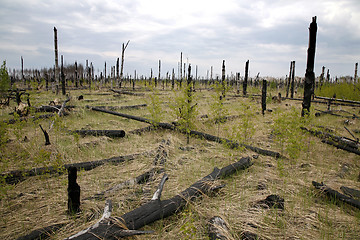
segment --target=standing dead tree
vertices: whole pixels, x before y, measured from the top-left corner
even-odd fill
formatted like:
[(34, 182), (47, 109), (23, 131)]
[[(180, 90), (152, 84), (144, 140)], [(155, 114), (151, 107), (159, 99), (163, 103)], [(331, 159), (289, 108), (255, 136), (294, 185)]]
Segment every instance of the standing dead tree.
[(54, 39), (55, 55), (55, 68), (54, 66), (55, 72), (55, 76), (56, 90), (56, 94), (58, 94), (59, 88), (59, 71), (58, 67), (59, 69), (58, 62), (58, 53), (57, 36), (57, 30), (55, 26), (54, 29)]
[(121, 89), (122, 80), (123, 82), (123, 71), (124, 63), (125, 51), (130, 41), (129, 39), (125, 46), (124, 42), (122, 45), (122, 57), (121, 62), (120, 77), (120, 81), (119, 86)]
[(291, 82), (291, 87), (290, 91), (291, 93), (290, 97), (293, 98), (294, 98), (294, 94), (295, 82), (295, 61), (292, 62), (292, 67)]
[(249, 61), (248, 59), (245, 65), (245, 75), (243, 83), (243, 95), (246, 96), (247, 94), (247, 88), (248, 72), (249, 65)]
[(304, 88), (304, 96), (302, 105), (302, 109), (301, 116), (303, 116), (310, 113), (311, 98), (313, 93), (312, 90), (314, 83), (315, 79), (314, 68), (315, 55), (316, 41), (317, 25), (316, 21), (316, 17), (315, 15), (312, 19), (312, 23), (310, 24), (309, 31), (309, 43), (307, 57), (307, 66), (305, 75)]
[(262, 97), (261, 101), (262, 107), (262, 115), (264, 116), (266, 109), (266, 103), (267, 87), (267, 80), (263, 79), (262, 90)]
[(287, 85), (286, 93), (286, 97), (288, 97), (290, 86), (291, 81), (292, 67), (293, 61), (291, 61), (290, 64), (290, 68), (288, 80)]

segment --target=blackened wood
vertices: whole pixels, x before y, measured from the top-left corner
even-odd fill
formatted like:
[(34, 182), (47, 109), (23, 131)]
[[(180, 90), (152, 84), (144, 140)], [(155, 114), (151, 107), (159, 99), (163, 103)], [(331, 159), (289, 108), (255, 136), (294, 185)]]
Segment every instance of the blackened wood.
[(322, 183), (319, 183), (315, 181), (312, 181), (312, 185), (316, 188), (320, 190), (324, 193), (329, 197), (338, 201), (340, 201), (346, 203), (359, 209), (360, 209), (360, 201), (356, 200), (341, 193), (328, 187)]
[(58, 52), (57, 35), (57, 30), (55, 26), (54, 28), (54, 40), (55, 56), (55, 68), (54, 66), (55, 74), (56, 91), (56, 94), (58, 94), (59, 86), (59, 77), (58, 60)]
[[(317, 113), (315, 113), (316, 118), (317, 117), (322, 116), (322, 115), (327, 114), (340, 117), (349, 118), (356, 119), (354, 118), (359, 118), (358, 116), (352, 113), (341, 110), (329, 110), (325, 111), (317, 109), (316, 108)], [(335, 112), (345, 112), (351, 114), (353, 115), (344, 115), (338, 114)]]
[(358, 67), (358, 63), (355, 63), (355, 67), (354, 80), (354, 84), (358, 83), (357, 82), (357, 75)]
[(284, 198), (281, 197), (281, 196), (273, 194), (269, 195), (264, 199), (259, 201), (254, 205), (257, 206), (268, 208), (275, 208), (279, 209), (284, 210)]
[(225, 98), (225, 93), (226, 89), (225, 82), (225, 60), (223, 60), (222, 67), (222, 77), (221, 82), (222, 94), (222, 98)]
[(26, 85), (26, 79), (24, 77), (24, 65), (23, 58), (21, 55), (21, 75), (23, 82), (25, 88)]
[(68, 194), (68, 213), (70, 214), (74, 214), (80, 212), (80, 187), (76, 181), (77, 179), (77, 168), (75, 167), (69, 167), (68, 170), (68, 186), (67, 190)]
[(125, 46), (123, 42), (122, 47), (122, 53), (121, 64), (120, 77), (120, 81), (119, 86), (121, 89), (121, 85), (123, 80), (123, 69), (124, 65), (125, 51), (130, 41), (129, 39), (128, 41)]
[(322, 72), (320, 76), (320, 84), (319, 82), (320, 86), (320, 90), (322, 88), (324, 81), (325, 67), (324, 65), (322, 68)]
[(316, 20), (316, 16), (312, 18), (312, 23), (310, 24), (309, 31), (309, 44), (307, 54), (307, 66), (305, 75), (304, 88), (304, 97), (302, 105), (302, 109), (301, 116), (303, 116), (310, 113), (311, 100), (312, 94), (312, 89), (313, 83), (315, 80), (314, 67), (315, 55), (316, 41), (317, 25)]
[(142, 128), (129, 131), (128, 134), (133, 134), (140, 135), (145, 132), (149, 132), (156, 129), (154, 126), (149, 126)]
[(45, 131), (39, 123), (39, 125), (44, 135), (45, 139), (45, 145), (50, 145), (51, 144), (49, 138), (49, 136), (46, 130)]
[[(58, 112), (61, 107), (61, 105), (53, 105), (55, 106), (49, 105), (43, 105), (34, 109), (36, 110), (34, 111), (39, 112)], [(65, 106), (65, 109), (69, 110), (73, 108), (75, 108), (75, 106), (73, 105), (69, 105)]]
[(79, 134), (82, 136), (90, 135), (91, 136), (105, 136), (113, 138), (121, 138), (125, 137), (125, 131), (123, 130), (75, 130), (74, 132)]
[[(215, 136), (205, 133), (199, 132), (194, 130), (190, 130), (190, 135), (193, 136), (197, 136), (204, 139), (221, 143), (225, 143), (228, 146), (232, 148), (239, 148), (243, 147), (263, 155), (270, 156), (278, 158), (283, 157), (280, 153), (268, 150), (266, 150), (256, 147), (252, 146), (242, 143), (237, 143), (236, 141), (228, 140), (228, 139)], [(91, 107), (92, 110), (111, 114), (127, 118), (146, 123), (150, 124), (154, 124), (158, 127), (171, 130), (179, 130), (178, 128), (171, 124), (167, 123), (156, 122), (152, 120), (141, 117), (110, 111), (94, 107)]]
[(294, 98), (295, 81), (295, 61), (293, 61), (292, 63), (292, 67), (291, 82), (291, 86), (290, 93), (291, 91), (290, 97), (293, 98)]
[(358, 155), (360, 155), (360, 150), (349, 146), (350, 145), (345, 145), (341, 143), (335, 142), (327, 139), (323, 139), (322, 142), (336, 147), (336, 148), (344, 150), (349, 152), (354, 153)]
[(119, 91), (112, 89), (109, 90), (112, 91), (121, 95), (122, 94), (130, 95), (139, 96), (143, 96), (146, 94), (142, 93), (137, 93), (125, 91)]
[(193, 184), (188, 188), (179, 194), (167, 200), (153, 200), (119, 217), (115, 217), (107, 219), (104, 221), (100, 222), (98, 226), (75, 238), (70, 238), (79, 240), (86, 239), (114, 239), (122, 237), (122, 233), (123, 229), (135, 230), (161, 219), (168, 217), (182, 210), (187, 204), (200, 198), (204, 195), (209, 194), (214, 191), (213, 184), (215, 180), (227, 177), (241, 170), (243, 170), (251, 166), (252, 164), (249, 157), (244, 157), (237, 162), (229, 165), (221, 169), (216, 168), (208, 175)]
[(266, 110), (266, 103), (267, 87), (267, 82), (264, 78), (263, 80), (262, 89), (262, 97), (261, 101), (262, 109), (262, 115), (264, 115)]
[(65, 77), (63, 63), (63, 55), (61, 55), (61, 79), (62, 91), (62, 95), (66, 95), (65, 84)]
[(79, 87), (79, 83), (78, 70), (77, 61), (75, 61), (75, 87), (78, 88)]
[(314, 97), (317, 99), (328, 100), (340, 102), (347, 103), (356, 104), (360, 104), (360, 101), (347, 100), (341, 99), (332, 98), (317, 96)]
[(158, 188), (155, 192), (151, 200), (152, 201), (159, 201), (161, 200), (161, 196), (165, 183), (168, 179), (168, 176), (165, 172), (159, 184)]
[(343, 192), (345, 194), (349, 196), (349, 197), (356, 198), (359, 200), (360, 198), (360, 190), (355, 189), (346, 187), (345, 186), (341, 186), (340, 188)]
[(231, 235), (230, 230), (225, 222), (221, 217), (217, 216), (213, 217), (208, 221), (208, 232), (209, 238), (210, 240), (214, 240), (218, 239), (223, 240), (233, 239)]
[(243, 83), (243, 95), (246, 96), (247, 94), (247, 86), (248, 76), (249, 60), (247, 60), (245, 66), (245, 75)]
[(37, 229), (26, 235), (17, 238), (17, 240), (42, 240), (50, 238), (54, 233), (65, 225), (64, 223), (59, 223), (61, 224), (56, 224), (48, 226), (43, 228)]
[(290, 68), (289, 75), (287, 83), (286, 96), (287, 98), (289, 94), (289, 92), (291, 80), (292, 67), (293, 61), (291, 61), (290, 64)]
[(62, 165), (62, 167), (54, 166), (36, 168), (25, 170), (16, 170), (4, 172), (0, 173), (1, 178), (4, 178), (6, 183), (11, 184), (17, 183), (24, 180), (26, 177), (39, 175), (50, 174), (63, 174), (62, 169), (68, 169), (71, 167), (75, 167), (79, 170), (84, 170), (86, 171), (91, 170), (106, 163), (111, 163), (116, 164), (121, 163), (127, 161), (134, 160), (135, 158), (148, 153), (149, 152), (140, 153), (128, 155), (114, 157), (106, 159), (92, 161), (69, 164)]

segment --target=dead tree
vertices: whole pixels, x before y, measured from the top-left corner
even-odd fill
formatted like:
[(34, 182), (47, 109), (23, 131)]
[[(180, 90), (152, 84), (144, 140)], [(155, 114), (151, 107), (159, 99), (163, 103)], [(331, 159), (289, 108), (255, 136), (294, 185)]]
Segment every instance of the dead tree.
[(212, 240), (218, 240), (216, 239), (224, 240), (228, 240), (233, 239), (232, 234), (231, 236), (230, 230), (227, 225), (225, 221), (220, 217), (219, 216), (215, 216), (208, 221), (208, 231), (209, 239)]
[(225, 98), (226, 87), (225, 82), (225, 60), (223, 60), (222, 67), (222, 77), (221, 82), (222, 94), (221, 98)]
[(323, 85), (324, 81), (325, 67), (324, 65), (322, 68), (322, 72), (320, 76), (319, 84), (319, 88), (321, 89)]
[(261, 98), (262, 102), (261, 100), (262, 108), (262, 112), (263, 116), (264, 116), (266, 109), (266, 103), (267, 87), (267, 80), (263, 79), (262, 90), (262, 100)]
[(79, 86), (78, 71), (77, 65), (77, 61), (75, 61), (75, 85), (77, 89)]
[(111, 217), (104, 218), (92, 227), (68, 238), (69, 239), (113, 239), (124, 237), (124, 233), (142, 228), (144, 226), (177, 213), (183, 209), (188, 203), (200, 198), (203, 196), (217, 191), (225, 185), (215, 185), (214, 181), (227, 177), (241, 170), (243, 170), (251, 166), (252, 164), (249, 157), (244, 157), (237, 162), (229, 165), (221, 169), (215, 168), (211, 173), (195, 183), (177, 195), (169, 199), (163, 200), (160, 199), (164, 184), (168, 177), (164, 174), (159, 186), (152, 199), (145, 204), (119, 217)]
[(295, 61), (293, 61), (292, 64), (292, 68), (291, 83), (291, 91), (290, 89), (291, 94), (290, 97), (293, 98), (294, 98), (294, 94), (295, 82)]
[(55, 26), (54, 28), (54, 39), (55, 55), (55, 76), (56, 90), (56, 94), (58, 94), (59, 88), (59, 71), (58, 67), (59, 69), (58, 62), (58, 52), (57, 35), (57, 30)]
[(82, 136), (90, 135), (91, 136), (105, 136), (113, 138), (121, 138), (125, 137), (125, 131), (123, 130), (75, 130), (74, 133), (76, 133)]
[(290, 68), (288, 80), (287, 85), (286, 93), (286, 97), (288, 97), (290, 87), (292, 71), (292, 67), (293, 61), (291, 61), (290, 64)]
[(61, 55), (61, 77), (62, 91), (62, 95), (66, 95), (65, 84), (65, 77), (63, 65), (63, 55)]
[(21, 74), (22, 80), (24, 84), (24, 88), (26, 85), (26, 81), (24, 75), (24, 69), (23, 58), (21, 55)]
[(39, 125), (44, 135), (45, 139), (45, 145), (50, 145), (51, 144), (49, 138), (49, 136), (46, 130), (45, 131), (39, 123)]
[(357, 77), (358, 63), (355, 63), (355, 67), (354, 80), (354, 84), (358, 83), (357, 82)]
[(125, 51), (130, 41), (129, 39), (128, 41), (125, 46), (123, 42), (122, 47), (122, 56), (121, 63), (120, 78), (120, 82), (119, 86), (121, 89), (121, 85), (123, 80), (123, 71), (124, 63)]
[(74, 214), (80, 212), (80, 187), (77, 183), (76, 181), (77, 179), (77, 168), (75, 167), (69, 167), (68, 170), (68, 186), (67, 190), (68, 194), (68, 213), (70, 214)]
[(245, 75), (243, 83), (243, 95), (246, 96), (247, 94), (247, 86), (248, 76), (249, 60), (247, 60), (245, 66)]
[(312, 87), (315, 80), (314, 67), (315, 55), (316, 41), (317, 25), (316, 20), (316, 16), (312, 18), (312, 23), (310, 24), (309, 31), (309, 43), (307, 57), (307, 66), (305, 75), (304, 88), (304, 96), (302, 105), (302, 109), (301, 116), (303, 116), (310, 113), (310, 109), (312, 93)]

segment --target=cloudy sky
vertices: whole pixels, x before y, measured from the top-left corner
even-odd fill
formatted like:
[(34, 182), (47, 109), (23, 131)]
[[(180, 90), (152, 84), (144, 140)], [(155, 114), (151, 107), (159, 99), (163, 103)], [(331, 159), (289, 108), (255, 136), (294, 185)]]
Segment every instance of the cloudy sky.
[(0, 0), (0, 61), (7, 60), (7, 67), (20, 69), (20, 56), (24, 56), (24, 68), (52, 67), (54, 63), (54, 53), (53, 26), (58, 28), (59, 55), (63, 55), (66, 63), (77, 61), (85, 65), (86, 59), (94, 63), (95, 73), (103, 70), (106, 60), (109, 74), (110, 65), (115, 65), (117, 57), (121, 57), (121, 44), (131, 40), (126, 50), (124, 72), (133, 75), (134, 71), (149, 76), (151, 67), (156, 75), (158, 71), (158, 60), (162, 61), (162, 75), (175, 68), (176, 73), (181, 51), (184, 61), (198, 66), (199, 75), (205, 76), (212, 65), (215, 73), (220, 75), (222, 60), (226, 61), (226, 74), (238, 72), (243, 76), (245, 61), (250, 59), (250, 75), (255, 76), (259, 71), (261, 76), (269, 76), (280, 77), (288, 74), (291, 59), (296, 61), (296, 76), (305, 75), (306, 55), (308, 43), (308, 28), (313, 16), (317, 16), (318, 27), (315, 72), (316, 76), (320, 75), (322, 66), (329, 68), (332, 76), (353, 75), (355, 62), (360, 62), (360, 0), (272, 0), (267, 1), (253, 0), (249, 1), (241, 0), (124, 0), (82, 0), (78, 1), (68, 0)]

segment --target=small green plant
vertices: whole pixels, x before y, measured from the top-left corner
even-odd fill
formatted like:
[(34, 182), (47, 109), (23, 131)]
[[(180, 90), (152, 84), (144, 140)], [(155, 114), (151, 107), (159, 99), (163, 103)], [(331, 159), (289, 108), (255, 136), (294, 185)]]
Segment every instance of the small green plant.
[(195, 225), (196, 218), (191, 210), (187, 208), (188, 209), (184, 209), (182, 213), (182, 217), (184, 220), (184, 224), (180, 227), (180, 231), (186, 236), (186, 239), (196, 239), (196, 232), (198, 231), (196, 226)]
[(152, 123), (156, 128), (156, 122), (161, 122), (162, 118), (162, 114), (163, 114), (161, 106), (161, 101), (159, 97), (159, 92), (157, 88), (155, 88), (155, 83), (153, 79), (150, 86), (149, 84), (150, 91), (151, 89), (152, 94), (149, 95), (150, 100), (147, 102), (148, 106), (147, 108), (150, 114), (152, 122)]
[(213, 85), (215, 92), (216, 93), (212, 95), (213, 101), (211, 105), (210, 106), (212, 119), (217, 126), (217, 135), (219, 136), (220, 125), (226, 121), (226, 116), (228, 115), (228, 111), (224, 105), (225, 98), (224, 97), (227, 91), (227, 88), (223, 85), (217, 82)]

